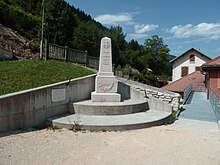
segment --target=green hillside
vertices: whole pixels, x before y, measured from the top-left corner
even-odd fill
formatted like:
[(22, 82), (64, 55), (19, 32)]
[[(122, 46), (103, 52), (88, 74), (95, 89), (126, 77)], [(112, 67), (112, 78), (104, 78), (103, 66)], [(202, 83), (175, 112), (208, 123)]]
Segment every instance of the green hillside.
[(73, 78), (85, 76), (94, 73), (92, 72), (79, 66), (75, 65), (71, 63), (57, 61), (51, 60), (46, 61), (30, 60), (22, 60), (20, 61), (4, 61), (0, 62), (0, 74), (1, 72), (0, 81), (0, 95), (1, 95), (14, 92), (32, 88), (50, 84), (66, 80)]
[[(98, 57), (99, 55), (100, 39), (106, 36), (111, 38), (112, 42), (112, 57), (115, 67), (122, 68), (124, 71), (127, 68), (132, 68), (137, 70), (145, 77), (149, 76), (147, 70), (152, 70), (153, 77), (160, 76), (169, 77), (171, 74), (171, 66), (168, 59), (170, 49), (164, 42), (162, 37), (155, 34), (151, 38), (146, 38), (144, 44), (140, 45), (136, 40), (126, 41), (126, 35), (123, 31), (122, 27), (118, 26), (107, 28), (100, 23), (96, 21), (88, 14), (72, 5), (72, 6), (63, 0), (46, 0), (44, 5), (45, 9), (44, 39), (51, 43), (85, 51), (87, 50), (89, 56), (94, 56)], [(39, 46), (40, 42), (42, 13), (42, 0), (0, 0), (0, 23), (5, 26), (9, 27)], [(155, 83), (151, 83), (148, 85), (156, 85)]]

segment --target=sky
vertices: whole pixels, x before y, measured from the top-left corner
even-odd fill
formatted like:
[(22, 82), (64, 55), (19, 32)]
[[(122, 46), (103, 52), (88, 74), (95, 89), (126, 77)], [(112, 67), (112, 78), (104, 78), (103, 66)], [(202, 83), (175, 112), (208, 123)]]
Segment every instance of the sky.
[(126, 39), (128, 42), (132, 39), (137, 40), (140, 44), (144, 44), (145, 40), (154, 35), (158, 35), (163, 38), (164, 42), (171, 49), (170, 54), (178, 56), (193, 47), (208, 56), (214, 58), (220, 55), (220, 0), (65, 0), (71, 5), (83, 11), (97, 21), (101, 23), (104, 27), (119, 26), (123, 28), (123, 33), (126, 34)]

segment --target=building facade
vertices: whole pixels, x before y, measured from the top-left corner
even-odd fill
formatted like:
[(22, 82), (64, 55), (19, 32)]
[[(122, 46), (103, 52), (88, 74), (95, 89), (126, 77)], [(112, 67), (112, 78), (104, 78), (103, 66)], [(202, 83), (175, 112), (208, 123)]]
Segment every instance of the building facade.
[(218, 57), (217, 57), (202, 65), (202, 67), (201, 67), (203, 72), (205, 72), (205, 83), (207, 96), (208, 100), (210, 96), (210, 91), (214, 92), (214, 93), (220, 97), (220, 56)]
[(205, 63), (212, 59), (197, 50), (193, 48), (192, 48), (190, 49), (181, 55), (172, 60), (171, 59), (172, 69), (172, 80), (173, 82), (180, 79), (181, 78), (194, 72), (200, 70), (200, 66)]

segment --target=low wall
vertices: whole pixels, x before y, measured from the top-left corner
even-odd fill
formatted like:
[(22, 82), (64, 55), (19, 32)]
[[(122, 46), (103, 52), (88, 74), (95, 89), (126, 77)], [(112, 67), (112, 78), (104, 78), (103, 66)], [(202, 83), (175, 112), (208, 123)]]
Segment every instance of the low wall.
[(163, 111), (170, 112), (170, 113), (172, 112), (174, 107), (173, 105), (168, 103), (169, 102), (165, 102), (158, 97), (158, 98), (155, 98), (153, 95), (149, 96), (145, 93), (147, 92), (143, 90), (138, 90), (133, 87), (129, 84), (122, 82), (119, 81), (118, 84), (118, 93), (120, 93), (122, 97), (122, 100), (132, 99), (135, 100), (141, 100), (146, 98), (147, 96), (148, 104), (148, 108), (152, 110)]
[(121, 94), (121, 98), (122, 100), (126, 100), (130, 99), (137, 100), (144, 99), (145, 97), (145, 93), (140, 91), (125, 83), (119, 81), (118, 84), (118, 89), (117, 93)]
[[(90, 99), (91, 97), (91, 92), (95, 90), (95, 74), (93, 75), (87, 76), (80, 78), (73, 79), (69, 81), (65, 81), (58, 83), (32, 89), (0, 96), (0, 132), (9, 131), (11, 130), (28, 128), (42, 125), (45, 123), (46, 119), (54, 116), (64, 114), (70, 112), (70, 103)], [(144, 99), (148, 96), (145, 90), (137, 89), (131, 84), (119, 81), (118, 84), (118, 93), (120, 93), (122, 97), (122, 100), (132, 99), (137, 100)], [(173, 105), (171, 103), (165, 102), (159, 98), (157, 98), (153, 95), (149, 95), (148, 100), (150, 109), (163, 111), (172, 112)]]
[(163, 90), (159, 88), (144, 84), (137, 82), (138, 81), (128, 80), (123, 78), (117, 77), (117, 79), (121, 82), (128, 84), (134, 88), (140, 90), (140, 91), (145, 93), (145, 96), (149, 98), (152, 97), (165, 103), (166, 104), (171, 104), (169, 105), (173, 106), (173, 110), (178, 111), (178, 110), (180, 106), (180, 100), (181, 96), (177, 93), (176, 93), (169, 91)]
[(148, 100), (149, 105), (150, 109), (159, 111), (172, 112), (173, 108), (174, 107), (170, 104), (163, 102), (163, 101), (153, 97), (149, 97)]
[(10, 130), (27, 128), (37, 126), (44, 124), (44, 123), (47, 118), (66, 113), (68, 112), (68, 102), (74, 102), (84, 100), (90, 98), (91, 92), (95, 90), (95, 75), (94, 75), (73, 79), (70, 81), (66, 81), (54, 84), (32, 89), (14, 93), (0, 96), (0, 132), (8, 131)]

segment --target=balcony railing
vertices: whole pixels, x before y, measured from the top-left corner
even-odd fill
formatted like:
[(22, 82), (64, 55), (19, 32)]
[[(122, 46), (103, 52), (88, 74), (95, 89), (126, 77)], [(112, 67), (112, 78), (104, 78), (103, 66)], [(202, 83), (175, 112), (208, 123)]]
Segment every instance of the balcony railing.
[(218, 122), (220, 119), (220, 97), (213, 91), (215, 90), (210, 89), (209, 96), (210, 102), (216, 115)]
[(186, 103), (190, 96), (193, 90), (192, 85), (191, 84), (187, 86), (184, 90), (183, 98), (184, 102), (184, 105)]

